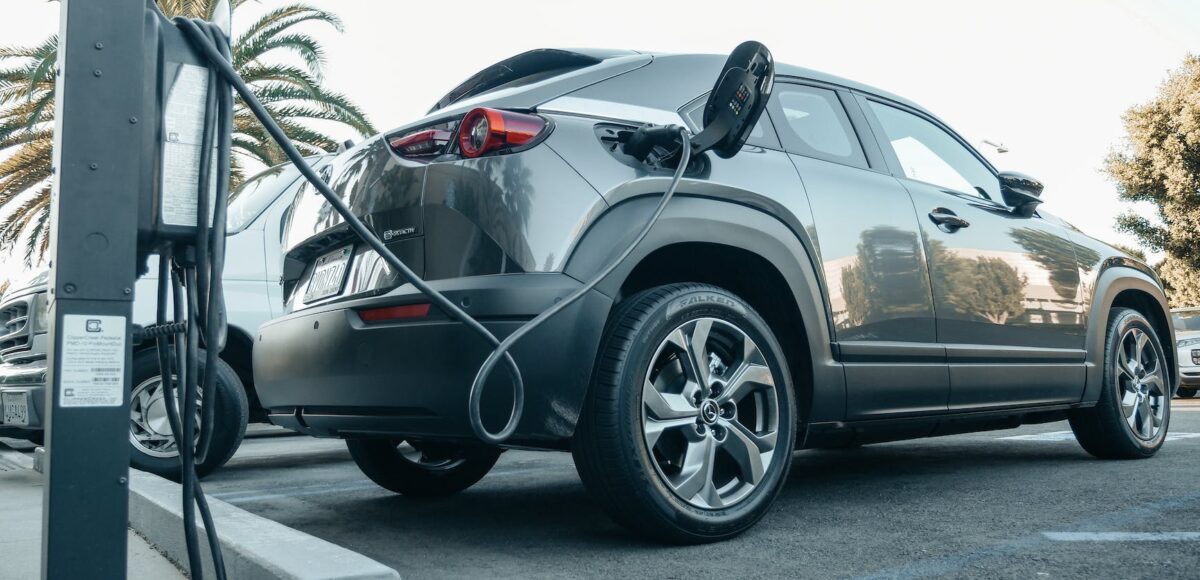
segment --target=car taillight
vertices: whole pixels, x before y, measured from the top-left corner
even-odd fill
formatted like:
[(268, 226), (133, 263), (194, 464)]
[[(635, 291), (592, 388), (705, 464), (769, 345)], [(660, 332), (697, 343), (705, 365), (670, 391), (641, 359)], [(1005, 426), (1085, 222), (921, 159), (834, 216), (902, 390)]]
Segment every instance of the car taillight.
[(451, 131), (439, 129), (427, 129), (392, 138), (389, 142), (390, 146), (400, 155), (406, 157), (421, 157), (434, 156), (442, 153), (452, 137)]
[(468, 113), (460, 126), (458, 140), (461, 153), (467, 158), (475, 158), (494, 151), (525, 145), (537, 138), (547, 126), (547, 121), (539, 116), (485, 108), (477, 108)]
[(379, 322), (401, 319), (422, 318), (428, 315), (431, 306), (428, 302), (421, 304), (416, 304), (397, 306), (367, 309), (358, 311), (360, 318), (366, 323)]

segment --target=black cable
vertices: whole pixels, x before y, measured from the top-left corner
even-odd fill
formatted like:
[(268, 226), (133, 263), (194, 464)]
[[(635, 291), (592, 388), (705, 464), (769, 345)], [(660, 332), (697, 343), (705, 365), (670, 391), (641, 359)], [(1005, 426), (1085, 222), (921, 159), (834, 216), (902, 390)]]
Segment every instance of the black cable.
[[(378, 239), (315, 172), (254, 95), (250, 88), (237, 74), (229, 62), (224, 60), (220, 52), (195, 23), (184, 19), (176, 19), (176, 23), (189, 37), (195, 47), (207, 56), (211, 64), (237, 92), (299, 171), (343, 218), (350, 229), (384, 260), (387, 265), (428, 298), (440, 309), (484, 338), (495, 348), (501, 343), (492, 332), (419, 277)], [(514, 404), (506, 427), (496, 434), (491, 433), (480, 423), (472, 422), (472, 427), (479, 439), (491, 444), (500, 444), (515, 432), (524, 404), (524, 386), (520, 371), (511, 355), (506, 352), (503, 356), (511, 374), (513, 384)]]
[(681, 127), (673, 127), (678, 133), (680, 142), (679, 161), (671, 181), (661, 198), (655, 210), (633, 241), (612, 261), (589, 281), (536, 317), (520, 326), (497, 345), (480, 367), (471, 386), (469, 408), (472, 424), (482, 423), (481, 404), (484, 386), (500, 357), (508, 354), (508, 350), (520, 339), (552, 317), (582, 298), (604, 279), (610, 275), (639, 246), (663, 213), (668, 203), (674, 195), (691, 159), (691, 143), (688, 131)]
[[(493, 350), (481, 366), (472, 384), (469, 394), (469, 412), (470, 424), (478, 439), (490, 444), (501, 444), (515, 432), (523, 412), (524, 386), (520, 371), (509, 351), (515, 342), (556, 314), (580, 299), (616, 269), (636, 248), (648, 234), (673, 196), (690, 161), (691, 153), (690, 137), (685, 129), (678, 128), (681, 143), (679, 164), (655, 211), (632, 243), (614, 260), (592, 279), (550, 308), (524, 324), (501, 342), (489, 330), (443, 295), (428, 285), (383, 244), (315, 172), (238, 75), (213, 42), (208, 39), (196, 24), (182, 19), (176, 19), (177, 24), (190, 38), (194, 45), (206, 55), (213, 66), (238, 93), (296, 167), (345, 221), (350, 229), (407, 281), (445, 312), (483, 337), (493, 346)], [(482, 420), (481, 404), (484, 384), (502, 356), (508, 366), (513, 383), (514, 405), (504, 428), (495, 433), (488, 431)]]
[[(208, 290), (207, 296), (200, 294), (202, 302), (207, 298), (207, 308), (202, 309), (204, 324), (204, 344), (206, 348), (205, 368), (209, 370), (203, 374), (203, 385), (201, 389), (201, 419), (200, 440), (197, 446), (196, 461), (201, 464), (206, 461), (214, 430), (216, 403), (216, 371), (226, 332), (223, 287), (223, 273), (225, 253), (226, 222), (232, 129), (232, 94), (226, 82), (214, 73), (211, 93), (217, 94), (218, 106), (216, 119), (217, 131), (217, 190), (213, 205), (212, 223), (208, 238), (207, 286), (201, 284), (200, 291)], [(220, 48), (226, 60), (231, 58), (223, 32), (210, 23), (205, 22), (214, 43)]]

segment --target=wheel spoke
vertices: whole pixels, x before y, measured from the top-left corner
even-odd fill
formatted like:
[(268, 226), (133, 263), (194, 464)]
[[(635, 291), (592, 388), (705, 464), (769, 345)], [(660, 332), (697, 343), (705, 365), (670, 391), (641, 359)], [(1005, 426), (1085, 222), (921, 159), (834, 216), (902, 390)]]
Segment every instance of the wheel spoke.
[(644, 428), (646, 441), (649, 448), (653, 449), (657, 444), (662, 435), (667, 431), (684, 427), (691, 429), (695, 428), (696, 420), (692, 417), (683, 417), (674, 419), (662, 420), (647, 418)]
[(698, 414), (698, 410), (690, 398), (682, 394), (664, 393), (659, 390), (654, 383), (648, 380), (644, 382), (643, 393), (643, 402), (655, 419), (664, 420), (683, 418), (695, 418)]
[(693, 366), (697, 372), (696, 378), (701, 388), (701, 392), (707, 397), (710, 386), (710, 365), (707, 344), (712, 325), (712, 319), (705, 318), (698, 320), (693, 324), (690, 337), (687, 343), (687, 352)]
[(735, 372), (728, 385), (715, 399), (718, 403), (735, 402), (739, 401), (749, 393), (759, 388), (774, 388), (773, 376), (769, 368), (763, 365), (743, 362)]
[(721, 448), (729, 454), (738, 465), (746, 482), (757, 485), (761, 480), (765, 472), (765, 467), (763, 463), (763, 454), (771, 452), (774, 448), (777, 436), (774, 432), (764, 435), (753, 433), (739, 422), (735, 421), (722, 421), (722, 425), (726, 427), (728, 435), (721, 443)]
[[(716, 443), (712, 437), (705, 437), (700, 441), (691, 443), (686, 451), (681, 471), (673, 486), (675, 491), (683, 498), (693, 499), (698, 495), (702, 495), (701, 499), (711, 507), (719, 507), (721, 504), (712, 482), (713, 470), (715, 462)], [(714, 497), (717, 504), (713, 505)]]
[(1161, 375), (1156, 373), (1156, 374), (1149, 375), (1143, 379), (1144, 383), (1149, 386), (1149, 394), (1157, 397), (1166, 396), (1166, 391), (1163, 379)]
[(1135, 349), (1134, 353), (1139, 366), (1144, 366), (1143, 360), (1144, 362), (1146, 359), (1146, 347), (1149, 342), (1149, 336), (1144, 332), (1134, 329)]
[(1139, 396), (1136, 390), (1132, 390), (1125, 391), (1122, 399), (1121, 406), (1123, 414), (1126, 418), (1132, 417), (1138, 406), (1139, 402)]

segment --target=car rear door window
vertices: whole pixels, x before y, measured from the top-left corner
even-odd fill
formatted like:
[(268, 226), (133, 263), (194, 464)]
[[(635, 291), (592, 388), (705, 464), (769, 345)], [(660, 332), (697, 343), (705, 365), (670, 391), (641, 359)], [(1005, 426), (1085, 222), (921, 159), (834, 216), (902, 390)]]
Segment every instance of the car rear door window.
[(862, 147), (845, 110), (836, 93), (831, 90), (803, 85), (779, 84), (775, 90), (775, 102), (772, 108), (772, 118), (785, 148), (796, 154), (866, 168), (867, 164)]
[(930, 121), (912, 113), (872, 100), (870, 106), (895, 154), (905, 177), (963, 193), (992, 200), (999, 200), (999, 183), (994, 173), (955, 137)]

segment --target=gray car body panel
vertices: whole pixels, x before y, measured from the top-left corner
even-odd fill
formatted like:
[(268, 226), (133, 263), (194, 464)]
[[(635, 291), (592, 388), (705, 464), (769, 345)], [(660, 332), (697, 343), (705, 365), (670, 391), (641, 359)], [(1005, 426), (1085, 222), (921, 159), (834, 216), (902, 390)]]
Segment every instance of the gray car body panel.
[[(1045, 213), (1018, 219), (1001, 203), (964, 197), (905, 179), (863, 98), (877, 100), (921, 116), (946, 130), (975, 155), (974, 149), (931, 114), (908, 100), (844, 79), (780, 63), (776, 91), (793, 83), (836, 92), (865, 150), (861, 168), (788, 151), (774, 135), (783, 115), (769, 107), (763, 134), (730, 160), (709, 155), (700, 174), (685, 176), (661, 220), (628, 260), (596, 289), (615, 304), (626, 279), (642, 259), (677, 244), (702, 243), (746, 249), (765, 259), (784, 278), (802, 321), (812, 367), (812, 395), (802, 412), (810, 424), (810, 446), (831, 440), (830, 433), (879, 430), (862, 441), (955, 432), (981, 415), (1002, 424), (1055, 417), (1063, 410), (1095, 404), (1100, 392), (1106, 313), (1123, 290), (1139, 291), (1166, 312), (1162, 287), (1146, 267)], [(533, 89), (481, 94), (390, 133), (396, 135), (462, 114), (474, 106), (535, 110), (553, 123), (550, 135), (535, 148), (493, 157), (422, 162), (403, 160), (380, 145), (369, 145), (382, 168), (403, 165), (412, 177), (399, 192), (342, 189), (373, 227), (393, 209), (378, 200), (399, 195), (416, 228), (406, 240), (421, 271), (451, 290), (510, 275), (560, 272), (585, 281), (627, 245), (671, 179), (669, 174), (622, 161), (601, 146), (598, 125), (680, 124), (699, 129), (687, 115), (708, 91), (725, 57), (713, 55), (656, 55), (628, 61), (602, 74), (584, 69), (565, 79), (544, 80)], [(298, 274), (289, 308), (294, 314), (264, 326), (264, 337), (279, 342), (268, 367), (280, 420), (302, 426), (305, 401), (319, 397), (324, 378), (311, 377), (305, 390), (289, 390), (282, 367), (290, 353), (310, 348), (302, 316), (420, 299), (397, 279), (381, 277), (310, 306), (300, 301), (308, 271)], [(565, 434), (561, 423), (579, 412), (596, 353), (547, 341), (541, 358), (571, 356), (582, 370), (569, 381), (526, 383), (532, 391), (551, 388), (553, 404), (554, 430), (535, 418), (522, 423), (513, 442), (540, 445)], [(968, 289), (947, 281), (952, 266), (1002, 260), (1023, 277), (1020, 314), (969, 311)], [(935, 204), (969, 213), (978, 227), (964, 235), (940, 233), (925, 216)], [(849, 295), (855, 272), (869, 262), (890, 264), (876, 292), (864, 298)], [(305, 247), (339, 231), (305, 224), (291, 255), (313, 258)], [(357, 419), (344, 433), (403, 432), (404, 420), (383, 425)], [(404, 324), (397, 324), (377, 339), (401, 349), (406, 344)], [(317, 435), (340, 435), (339, 420), (326, 417)], [(441, 387), (456, 402), (464, 385), (451, 381)], [(355, 260), (379, 270), (379, 258), (368, 255)], [(579, 314), (593, 323), (608, 311)], [(355, 179), (382, 184), (366, 171)], [(468, 367), (478, 363), (469, 356), (456, 363)], [(1174, 343), (1169, 324), (1162, 339)], [(355, 406), (339, 411), (356, 416)]]

